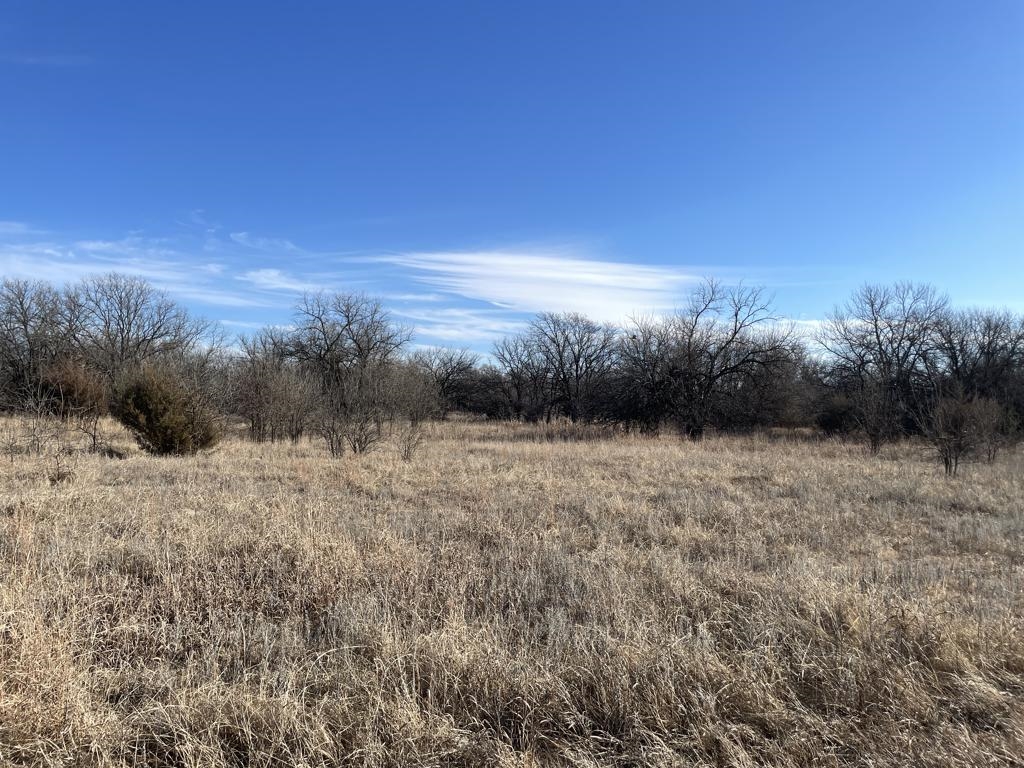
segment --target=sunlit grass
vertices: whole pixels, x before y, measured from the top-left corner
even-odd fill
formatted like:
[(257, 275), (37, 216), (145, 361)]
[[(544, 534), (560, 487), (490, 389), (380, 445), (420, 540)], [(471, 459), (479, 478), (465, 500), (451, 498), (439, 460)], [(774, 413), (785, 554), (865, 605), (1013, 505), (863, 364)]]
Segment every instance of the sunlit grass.
[(796, 437), (711, 438), (697, 444), (520, 425), (453, 423), (435, 425), (411, 464), (392, 445), (365, 456), (331, 460), (317, 442), (260, 446), (229, 438), (214, 452), (191, 458), (155, 459), (133, 450), (124, 462), (73, 453), (70, 479), (54, 482), (48, 452), (0, 456), (0, 763), (52, 765), (885, 765), (1011, 765), (1024, 751), (1024, 461), (1012, 454), (948, 480), (923, 449), (904, 445), (870, 458), (861, 446)]

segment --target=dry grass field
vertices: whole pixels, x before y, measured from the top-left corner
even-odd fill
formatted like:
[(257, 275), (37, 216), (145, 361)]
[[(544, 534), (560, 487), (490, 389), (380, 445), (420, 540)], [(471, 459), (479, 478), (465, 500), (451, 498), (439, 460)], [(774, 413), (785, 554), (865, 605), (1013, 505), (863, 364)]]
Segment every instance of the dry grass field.
[(947, 766), (1021, 765), (1024, 756), (1024, 460), (1018, 452), (948, 479), (921, 447), (901, 446), (872, 459), (860, 445), (796, 439), (714, 438), (692, 445), (669, 437), (547, 441), (542, 428), (453, 423), (433, 426), (419, 456), (406, 464), (391, 445), (364, 457), (328, 458), (319, 442), (259, 446), (230, 438), (212, 453), (186, 459), (72, 457), (70, 479), (54, 482), (52, 458), (31, 456), (0, 457), (0, 763), (5, 765), (188, 766), (896, 765)]

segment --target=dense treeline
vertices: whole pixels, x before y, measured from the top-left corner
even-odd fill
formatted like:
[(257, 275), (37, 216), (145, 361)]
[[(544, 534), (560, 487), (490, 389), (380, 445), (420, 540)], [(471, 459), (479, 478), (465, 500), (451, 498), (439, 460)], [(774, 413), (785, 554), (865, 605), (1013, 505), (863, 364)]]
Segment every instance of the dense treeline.
[[(709, 429), (735, 431), (774, 426), (817, 428), (829, 434), (861, 435), (873, 451), (905, 434), (930, 439), (951, 474), (969, 452), (990, 457), (1019, 434), (1024, 408), (1024, 319), (1005, 311), (954, 308), (929, 286), (905, 283), (860, 288), (809, 337), (776, 317), (763, 290), (704, 282), (671, 316), (634, 319), (620, 329), (572, 312), (537, 315), (521, 333), (496, 342), (488, 360), (463, 350), (413, 348), (411, 331), (396, 322), (379, 301), (359, 294), (322, 294), (303, 297), (288, 328), (269, 327), (232, 345), (214, 325), (192, 315), (161, 291), (137, 278), (112, 273), (59, 289), (47, 283), (5, 280), (0, 288), (0, 392), (4, 408), (74, 420), (98, 445), (97, 424), (110, 411), (133, 429), (144, 446), (172, 445), (170, 452), (187, 452), (213, 443), (214, 421), (225, 416), (243, 419), (254, 441), (296, 440), (309, 433), (320, 436), (332, 454), (367, 451), (386, 435), (396, 433), (407, 457), (417, 448), (422, 422), (458, 411), (495, 419), (599, 423), (650, 435), (669, 428), (697, 440)], [(166, 431), (187, 431), (181, 440)]]

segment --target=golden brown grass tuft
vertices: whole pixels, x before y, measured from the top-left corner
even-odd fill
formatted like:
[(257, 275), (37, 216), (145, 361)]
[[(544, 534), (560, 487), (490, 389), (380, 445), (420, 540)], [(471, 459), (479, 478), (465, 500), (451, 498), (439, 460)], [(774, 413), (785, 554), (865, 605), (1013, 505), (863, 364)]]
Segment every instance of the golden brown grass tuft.
[(455, 423), (433, 426), (415, 462), (402, 462), (397, 449), (332, 461), (317, 444), (257, 445), (228, 440), (217, 452), (187, 458), (75, 456), (73, 478), (51, 484), (47, 456), (20, 455), (0, 464), (0, 763), (29, 765), (267, 766), (550, 765), (1014, 765), (1024, 756), (1024, 468), (1018, 454), (950, 480), (910, 447), (871, 459), (858, 446), (803, 440), (716, 438), (698, 444), (585, 434), (560, 437), (532, 427)]

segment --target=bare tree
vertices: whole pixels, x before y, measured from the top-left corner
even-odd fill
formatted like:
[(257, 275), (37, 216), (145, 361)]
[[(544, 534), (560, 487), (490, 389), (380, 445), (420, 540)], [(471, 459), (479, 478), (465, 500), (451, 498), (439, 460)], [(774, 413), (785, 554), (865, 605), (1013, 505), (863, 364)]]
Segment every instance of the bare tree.
[(544, 313), (537, 316), (529, 326), (528, 341), (539, 354), (550, 377), (552, 401), (572, 422), (588, 415), (594, 396), (610, 370), (614, 360), (616, 337), (614, 327), (600, 324), (578, 313)]
[(672, 337), (669, 324), (656, 319), (639, 317), (633, 319), (618, 342), (614, 391), (616, 416), (623, 421), (637, 425), (643, 434), (657, 434), (663, 422), (669, 417), (673, 398), (672, 363), (671, 359)]
[(188, 416), (197, 421), (205, 415), (210, 417), (217, 432), (223, 429), (223, 417), (230, 400), (230, 358), (227, 339), (220, 326), (208, 325), (201, 342), (190, 348), (163, 354), (160, 362), (168, 371), (175, 372), (188, 394), (188, 407), (193, 411)]
[(240, 339), (241, 352), (232, 363), (232, 408), (249, 423), (250, 438), (258, 442), (288, 439), (295, 443), (303, 436), (311, 413), (317, 401), (312, 372), (302, 372), (288, 354), (288, 337), (280, 329), (266, 328), (251, 337)]
[(974, 310), (946, 310), (936, 320), (933, 353), (929, 359), (932, 369), (932, 374), (940, 388), (961, 390), (970, 397), (998, 397), (1002, 395), (1014, 371), (1024, 365), (1024, 320), (1007, 311)]
[(728, 397), (727, 383), (749, 379), (758, 371), (790, 359), (793, 352), (793, 328), (779, 325), (771, 310), (770, 301), (761, 288), (729, 287), (708, 279), (692, 293), (687, 307), (668, 320), (669, 377), (672, 383), (670, 409), (673, 418), (688, 438), (701, 439), (717, 404)]
[(483, 364), (473, 370), (467, 378), (464, 407), (468, 413), (479, 415), (492, 419), (521, 419), (523, 413), (514, 411), (507, 376), (494, 364)]
[(165, 293), (139, 278), (113, 273), (84, 280), (74, 292), (75, 301), (80, 308), (82, 322), (78, 338), (88, 361), (111, 382), (115, 382), (126, 371), (138, 369), (141, 365), (162, 355), (187, 352), (195, 347), (209, 330), (207, 322), (193, 317)]
[(550, 406), (551, 378), (544, 359), (532, 341), (524, 335), (509, 336), (495, 344), (492, 353), (502, 374), (500, 381), (512, 418), (530, 421), (548, 416)]
[(479, 360), (479, 356), (465, 349), (456, 350), (434, 347), (417, 351), (413, 358), (414, 362), (429, 374), (439, 399), (440, 415), (442, 419), (446, 418), (449, 411), (465, 404), (471, 384), (471, 378)]
[(813, 423), (813, 405), (816, 393), (813, 369), (808, 369), (803, 344), (797, 339), (793, 339), (787, 350), (768, 364), (756, 366), (725, 378), (714, 403), (714, 421), (718, 427), (731, 430), (742, 430), (777, 426), (790, 427), (808, 426)]
[(496, 344), (493, 355), (503, 373), (502, 379), (513, 414), (521, 417), (540, 401), (546, 416), (557, 410), (572, 420), (605, 418), (638, 426), (643, 433), (656, 433), (664, 421), (674, 420), (687, 436), (699, 440), (708, 424), (727, 414), (736, 422), (735, 407), (741, 400), (753, 405), (768, 402), (768, 392), (775, 384), (771, 371), (796, 371), (799, 354), (791, 328), (779, 324), (771, 314), (769, 302), (761, 289), (729, 288), (709, 280), (695, 290), (686, 309), (666, 319), (637, 319), (623, 333), (578, 314), (540, 314), (523, 333)]
[(394, 415), (393, 390), (388, 381), (392, 365), (412, 337), (409, 330), (394, 323), (380, 302), (360, 294), (318, 294), (305, 296), (296, 309), (295, 328), (289, 339), (289, 354), (320, 380), (321, 390), (320, 430), (333, 456), (341, 453), (346, 445), (355, 453), (365, 452), (381, 439), (385, 423)]
[(936, 346), (936, 330), (946, 306), (946, 299), (938, 295), (931, 286), (897, 282), (894, 286), (865, 286), (856, 291), (843, 308), (837, 308), (828, 319), (818, 338), (820, 345), (833, 356), (833, 384), (847, 393), (854, 407), (854, 413), (866, 435), (872, 452), (877, 452), (883, 443), (894, 438), (904, 430), (906, 421), (914, 415), (916, 406), (929, 386), (927, 363)]
[(4, 396), (8, 407), (38, 409), (43, 401), (49, 401), (51, 394), (44, 380), (45, 374), (56, 363), (70, 355), (74, 339), (74, 322), (66, 297), (46, 283), (37, 281), (4, 280), (0, 287), (0, 369)]

